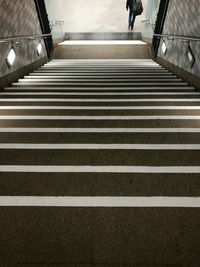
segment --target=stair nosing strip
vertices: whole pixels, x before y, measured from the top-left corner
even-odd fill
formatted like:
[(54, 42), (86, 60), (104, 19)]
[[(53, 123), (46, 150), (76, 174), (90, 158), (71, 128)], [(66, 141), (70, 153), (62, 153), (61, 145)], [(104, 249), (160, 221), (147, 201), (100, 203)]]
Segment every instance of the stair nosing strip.
[(169, 197), (165, 196), (159, 197), (151, 196), (153, 197), (138, 197), (134, 196), (130, 197), (122, 196), (117, 197), (105, 196), (88, 197), (84, 196), (79, 197), (65, 196), (0, 196), (0, 206), (3, 207), (83, 207), (94, 208), (99, 207), (106, 208), (110, 207), (115, 208), (129, 207), (130, 208), (164, 208), (200, 208), (200, 197)]

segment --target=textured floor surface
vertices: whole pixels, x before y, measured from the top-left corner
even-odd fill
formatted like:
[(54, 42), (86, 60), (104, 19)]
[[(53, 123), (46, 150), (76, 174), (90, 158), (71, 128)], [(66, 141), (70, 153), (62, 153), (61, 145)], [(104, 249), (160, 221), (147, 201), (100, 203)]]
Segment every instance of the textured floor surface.
[[(79, 0), (74, 1), (72, 0), (67, 1), (63, 0), (61, 2), (61, 15), (65, 22), (64, 27), (63, 25), (64, 32), (123, 32), (128, 30), (128, 13), (126, 10), (126, 0), (94, 0), (96, 1), (89, 0), (85, 1)], [(142, 19), (146, 18), (147, 0), (143, 0), (144, 12), (141, 16), (137, 17), (135, 25), (136, 26), (135, 31), (142, 31), (143, 29)]]

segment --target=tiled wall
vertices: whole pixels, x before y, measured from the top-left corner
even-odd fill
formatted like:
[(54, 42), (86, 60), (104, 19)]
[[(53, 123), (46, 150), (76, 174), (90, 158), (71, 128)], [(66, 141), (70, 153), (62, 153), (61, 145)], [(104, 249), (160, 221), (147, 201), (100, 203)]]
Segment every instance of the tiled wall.
[[(34, 0), (0, 0), (0, 38), (11, 37), (16, 36), (41, 34), (41, 30), (35, 5)], [(14, 43), (14, 48), (17, 55), (16, 61), (12, 67), (13, 68), (9, 68), (6, 61), (6, 58), (10, 49), (13, 45), (10, 43), (0, 43), (0, 77), (10, 73), (36, 61), (46, 56), (46, 50), (44, 44), (42, 40), (43, 47), (43, 51), (39, 57), (36, 51), (36, 47), (39, 41), (40, 40), (23, 40), (18, 44)]]
[[(164, 27), (163, 34), (171, 34), (198, 37), (200, 38), (200, 0), (170, 0), (169, 8), (168, 11)], [(192, 69), (187, 59), (186, 55), (188, 44), (178, 40), (176, 41), (166, 41), (168, 49), (167, 54), (164, 56), (161, 51), (161, 44), (159, 51), (159, 56), (173, 64), (195, 75), (200, 77), (200, 42), (192, 42), (190, 43), (192, 51), (196, 58), (196, 60)]]

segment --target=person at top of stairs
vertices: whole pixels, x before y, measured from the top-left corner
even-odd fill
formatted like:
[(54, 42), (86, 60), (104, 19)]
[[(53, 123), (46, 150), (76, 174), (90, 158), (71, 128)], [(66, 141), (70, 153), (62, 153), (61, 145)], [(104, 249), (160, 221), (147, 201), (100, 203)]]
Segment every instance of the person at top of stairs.
[(133, 30), (135, 21), (137, 15), (141, 15), (143, 11), (142, 1), (140, 0), (127, 0), (126, 5), (127, 12), (129, 9), (128, 25), (128, 29), (131, 30), (129, 29)]

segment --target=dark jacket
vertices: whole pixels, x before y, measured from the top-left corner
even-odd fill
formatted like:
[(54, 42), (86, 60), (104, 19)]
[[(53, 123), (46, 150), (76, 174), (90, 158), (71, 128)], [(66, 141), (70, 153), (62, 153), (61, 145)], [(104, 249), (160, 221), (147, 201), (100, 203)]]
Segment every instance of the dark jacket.
[(131, 10), (135, 9), (134, 8), (134, 6), (136, 2), (136, 0), (127, 0), (126, 6), (127, 10), (129, 8)]

